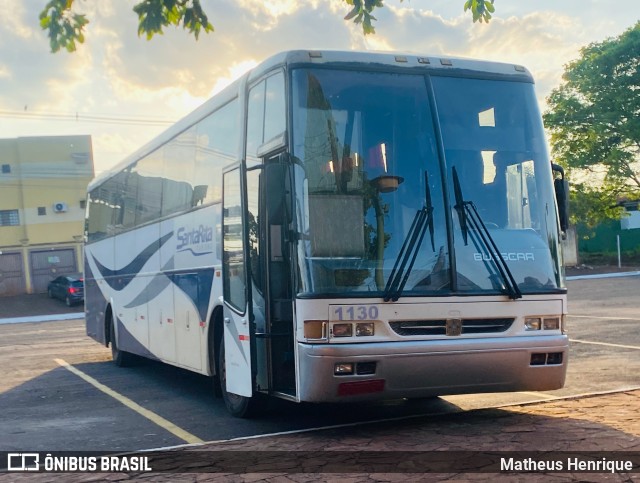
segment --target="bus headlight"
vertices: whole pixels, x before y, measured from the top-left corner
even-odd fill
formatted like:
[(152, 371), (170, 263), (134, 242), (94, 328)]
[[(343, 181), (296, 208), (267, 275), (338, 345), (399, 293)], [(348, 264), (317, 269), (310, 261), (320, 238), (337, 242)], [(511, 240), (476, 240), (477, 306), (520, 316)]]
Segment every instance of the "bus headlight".
[(356, 336), (373, 336), (375, 333), (374, 323), (372, 322), (358, 322), (360, 323), (356, 323)]
[(332, 329), (331, 333), (333, 337), (351, 337), (353, 334), (353, 328), (352, 324), (348, 323), (341, 323), (332, 325)]
[(531, 316), (525, 318), (525, 330), (529, 331), (540, 330), (558, 330), (562, 329), (562, 316)]
[(539, 330), (541, 329), (542, 321), (540, 317), (526, 317), (525, 320), (525, 330), (531, 331), (534, 330)]
[(561, 327), (560, 321), (560, 317), (545, 317), (543, 320), (543, 329), (546, 330), (559, 330)]

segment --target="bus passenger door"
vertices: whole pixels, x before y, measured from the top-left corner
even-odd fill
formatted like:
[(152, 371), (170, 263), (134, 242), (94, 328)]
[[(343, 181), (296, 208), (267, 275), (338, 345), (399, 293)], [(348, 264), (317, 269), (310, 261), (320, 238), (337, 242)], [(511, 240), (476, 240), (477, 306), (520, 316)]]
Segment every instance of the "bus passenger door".
[(244, 218), (245, 209), (243, 198), (241, 170), (239, 166), (223, 174), (223, 208), (222, 212), (223, 250), (223, 296), (224, 300), (223, 329), (224, 351), (224, 369), (220, 368), (225, 373), (221, 375), (221, 381), (226, 382), (226, 391), (233, 395), (250, 398), (253, 394), (252, 357), (252, 320), (251, 305), (248, 299), (245, 242), (246, 238)]
[(294, 338), (291, 256), (289, 235), (291, 212), (291, 193), (289, 165), (285, 162), (286, 156), (274, 156), (269, 159), (265, 157), (266, 173), (265, 193), (266, 231), (266, 289), (267, 297), (266, 309), (267, 315), (268, 351), (271, 383), (271, 391), (296, 398)]
[(254, 358), (255, 389), (262, 393), (276, 394), (289, 399), (296, 399), (292, 284), (292, 273), (290, 259), (289, 220), (291, 215), (287, 213), (287, 200), (292, 197), (287, 188), (290, 164), (286, 155), (287, 145), (286, 85), (284, 71), (276, 69), (249, 87), (247, 109), (246, 160), (247, 227), (249, 294), (254, 332), (252, 341), (255, 345)]
[(290, 196), (287, 179), (289, 171), (282, 155), (271, 155), (263, 157), (263, 164), (247, 170), (247, 217), (252, 307), (255, 324), (255, 369), (257, 390), (292, 398), (296, 397), (293, 316), (293, 308), (289, 246), (287, 238), (288, 228), (287, 200)]

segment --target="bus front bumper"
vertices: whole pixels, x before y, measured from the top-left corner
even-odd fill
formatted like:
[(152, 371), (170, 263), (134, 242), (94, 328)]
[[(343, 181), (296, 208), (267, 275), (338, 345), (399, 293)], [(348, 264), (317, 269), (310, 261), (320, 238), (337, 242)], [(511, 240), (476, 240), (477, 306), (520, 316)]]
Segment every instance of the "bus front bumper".
[[(298, 383), (300, 401), (313, 402), (339, 402), (407, 398), (418, 398), (444, 395), (501, 392), (554, 390), (564, 386), (568, 355), (568, 337), (564, 335), (540, 336), (472, 339), (360, 343), (354, 344), (314, 344), (298, 343), (300, 365)], [(335, 375), (336, 364), (353, 364), (353, 374)]]

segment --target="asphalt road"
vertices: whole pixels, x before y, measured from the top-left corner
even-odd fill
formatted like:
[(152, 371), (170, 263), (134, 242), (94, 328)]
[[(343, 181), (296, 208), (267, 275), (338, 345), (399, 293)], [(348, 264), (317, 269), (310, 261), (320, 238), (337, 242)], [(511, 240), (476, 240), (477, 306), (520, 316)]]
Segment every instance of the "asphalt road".
[[(110, 352), (86, 336), (82, 320), (0, 325), (0, 451), (131, 450), (172, 446), (192, 442), (221, 440), (377, 419), (456, 411), (640, 386), (640, 308), (638, 304), (640, 276), (610, 279), (569, 281), (571, 315), (568, 320), (569, 335), (572, 341), (568, 376), (565, 389), (543, 393), (518, 393), (457, 396), (428, 400), (420, 403), (401, 401), (362, 405), (310, 405), (276, 401), (262, 418), (254, 420), (239, 420), (228, 415), (221, 400), (214, 397), (208, 378), (152, 361), (143, 361), (131, 368), (118, 368), (110, 362)], [(68, 368), (80, 370), (84, 378)]]

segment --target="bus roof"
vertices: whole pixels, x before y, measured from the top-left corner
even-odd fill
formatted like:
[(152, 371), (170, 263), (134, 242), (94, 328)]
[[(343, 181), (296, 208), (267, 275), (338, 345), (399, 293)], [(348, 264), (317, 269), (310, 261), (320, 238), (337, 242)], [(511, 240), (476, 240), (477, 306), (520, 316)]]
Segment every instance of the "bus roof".
[(239, 84), (251, 83), (270, 71), (280, 66), (297, 67), (306, 67), (321, 66), (348, 69), (360, 69), (420, 73), (435, 75), (494, 78), (533, 83), (533, 78), (528, 70), (521, 65), (444, 56), (430, 56), (411, 53), (318, 50), (292, 50), (278, 53), (268, 58), (252, 69), (152, 140), (134, 152), (112, 168), (102, 173), (92, 180), (88, 187), (90, 191), (129, 165), (142, 158), (190, 127), (218, 108), (238, 96)]
[(361, 68), (365, 64), (367, 69), (378, 68), (386, 70), (414, 70), (444, 75), (477, 75), (482, 74), (487, 76), (508, 77), (527, 82), (533, 82), (533, 78), (527, 69), (519, 65), (446, 56), (430, 56), (411, 53), (355, 51), (309, 50), (293, 50), (279, 53), (268, 58), (249, 72), (249, 82), (280, 65), (297, 66), (323, 65), (344, 68)]

